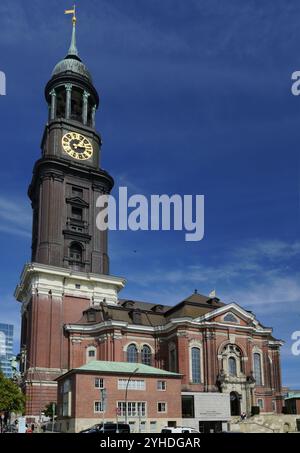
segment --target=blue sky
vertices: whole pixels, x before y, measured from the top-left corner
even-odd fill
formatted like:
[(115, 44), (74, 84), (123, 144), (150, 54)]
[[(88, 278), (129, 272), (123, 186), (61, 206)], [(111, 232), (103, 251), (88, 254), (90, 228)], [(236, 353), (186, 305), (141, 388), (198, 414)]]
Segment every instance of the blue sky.
[[(300, 5), (298, 1), (258, 0), (92, 0), (78, 0), (78, 44), (80, 55), (90, 70), (101, 98), (101, 107), (97, 117), (97, 126), (103, 137), (102, 164), (115, 178), (116, 186), (127, 185), (131, 194), (205, 194), (205, 238), (197, 243), (185, 242), (183, 232), (110, 232), (111, 273), (128, 278), (123, 297), (174, 305), (196, 289), (204, 295), (215, 288), (219, 297), (226, 302), (234, 301), (255, 313), (262, 324), (274, 327), (274, 335), (286, 341), (282, 354), (283, 383), (294, 388), (300, 387), (300, 356), (296, 357), (290, 353), (292, 331), (300, 330), (299, 207), (300, 98), (291, 95), (291, 73), (300, 69)], [(1, 252), (0, 287), (1, 321), (12, 322), (16, 325), (15, 351), (19, 340), (19, 305), (14, 301), (13, 292), (24, 263), (30, 259), (31, 208), (26, 194), (34, 162), (40, 155), (40, 143), (47, 116), (43, 90), (54, 66), (66, 53), (70, 37), (70, 18), (62, 13), (73, 3), (60, 0), (0, 0), (0, 69), (7, 75), (7, 96), (0, 98), (1, 137), (0, 194), (0, 242)]]

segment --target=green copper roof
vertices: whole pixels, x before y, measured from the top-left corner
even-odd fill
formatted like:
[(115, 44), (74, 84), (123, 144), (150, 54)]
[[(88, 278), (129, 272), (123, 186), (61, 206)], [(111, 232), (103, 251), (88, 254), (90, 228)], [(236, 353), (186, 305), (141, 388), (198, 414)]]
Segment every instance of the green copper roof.
[(68, 55), (76, 56), (79, 57), (79, 56), (76, 44), (76, 22), (73, 22), (72, 33), (70, 48), (69, 47)]
[(289, 392), (287, 396), (286, 395), (285, 400), (290, 399), (294, 399), (292, 398), (299, 399), (300, 399), (300, 392)]
[(71, 42), (67, 56), (56, 65), (52, 73), (52, 77), (53, 76), (67, 72), (72, 72), (80, 75), (86, 78), (91, 82), (92, 82), (91, 76), (87, 68), (81, 60), (78, 51), (76, 43), (76, 23), (73, 21)]
[(177, 373), (175, 373), (139, 363), (118, 362), (104, 361), (92, 361), (76, 369), (78, 370), (89, 371), (95, 371), (99, 372), (112, 373), (114, 372), (119, 373), (129, 374), (133, 373), (138, 368), (137, 374), (157, 375), (174, 377), (177, 376), (181, 376)]

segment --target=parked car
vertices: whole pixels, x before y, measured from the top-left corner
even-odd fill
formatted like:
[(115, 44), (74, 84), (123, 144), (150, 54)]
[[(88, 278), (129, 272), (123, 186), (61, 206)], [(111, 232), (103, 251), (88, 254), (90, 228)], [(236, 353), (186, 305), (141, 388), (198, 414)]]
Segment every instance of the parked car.
[(93, 426), (87, 429), (80, 431), (80, 433), (92, 434), (109, 433), (130, 433), (130, 428), (129, 424), (121, 423), (112, 423), (106, 422), (108, 423), (104, 423), (104, 429), (102, 423), (100, 424), (93, 425)]
[(200, 432), (194, 429), (195, 428), (187, 427), (164, 427), (163, 429), (162, 427), (161, 433), (167, 434), (174, 433), (198, 433)]

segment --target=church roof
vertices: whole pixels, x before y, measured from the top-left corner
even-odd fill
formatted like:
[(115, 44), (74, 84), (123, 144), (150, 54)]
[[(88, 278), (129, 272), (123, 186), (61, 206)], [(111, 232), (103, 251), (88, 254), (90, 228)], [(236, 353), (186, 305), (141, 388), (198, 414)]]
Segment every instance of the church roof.
[[(120, 299), (117, 305), (111, 305), (101, 304), (100, 307), (94, 308), (92, 307), (84, 312), (82, 318), (73, 324), (81, 325), (84, 324), (96, 324), (110, 320), (117, 321), (122, 321), (131, 324), (136, 324), (154, 327), (167, 324), (171, 319), (187, 317), (193, 319), (215, 310), (226, 305), (218, 299), (194, 293), (174, 306), (131, 300)], [(93, 321), (89, 321), (88, 313), (92, 310), (95, 314)], [(138, 319), (133, 315), (138, 311)]]

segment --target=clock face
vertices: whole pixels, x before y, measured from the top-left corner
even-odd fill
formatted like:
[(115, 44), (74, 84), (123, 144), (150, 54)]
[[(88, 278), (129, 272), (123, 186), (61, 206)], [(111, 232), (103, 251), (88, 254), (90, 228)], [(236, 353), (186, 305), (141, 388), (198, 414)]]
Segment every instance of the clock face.
[(84, 135), (74, 132), (69, 132), (63, 136), (62, 141), (62, 146), (65, 152), (70, 156), (75, 159), (80, 160), (86, 160), (92, 157), (93, 153), (93, 147), (91, 143)]

